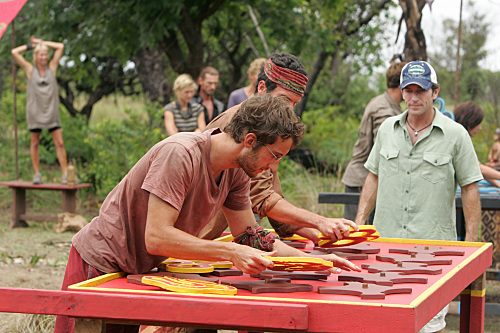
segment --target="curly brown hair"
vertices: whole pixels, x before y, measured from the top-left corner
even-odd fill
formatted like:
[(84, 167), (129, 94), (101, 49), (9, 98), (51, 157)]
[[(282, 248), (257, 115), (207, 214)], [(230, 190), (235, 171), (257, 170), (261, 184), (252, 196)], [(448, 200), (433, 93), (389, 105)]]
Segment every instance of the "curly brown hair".
[(224, 127), (224, 132), (229, 133), (234, 140), (238, 143), (242, 143), (247, 133), (253, 133), (257, 136), (259, 145), (275, 143), (278, 138), (285, 140), (291, 138), (293, 142), (292, 149), (298, 146), (302, 140), (305, 130), (305, 126), (292, 110), (288, 106), (284, 98), (271, 96), (270, 94), (255, 95), (242, 103), (239, 109), (232, 118), (229, 124)]

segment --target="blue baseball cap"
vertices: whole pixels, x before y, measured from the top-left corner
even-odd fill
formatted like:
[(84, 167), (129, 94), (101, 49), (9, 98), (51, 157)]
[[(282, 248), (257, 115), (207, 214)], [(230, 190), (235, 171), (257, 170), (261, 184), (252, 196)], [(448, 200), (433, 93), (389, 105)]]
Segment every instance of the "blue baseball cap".
[(414, 61), (410, 62), (404, 66), (401, 72), (400, 81), (400, 88), (403, 89), (409, 85), (414, 84), (418, 85), (425, 90), (429, 90), (432, 86), (432, 84), (437, 84), (437, 76), (435, 71), (431, 65), (424, 61)]

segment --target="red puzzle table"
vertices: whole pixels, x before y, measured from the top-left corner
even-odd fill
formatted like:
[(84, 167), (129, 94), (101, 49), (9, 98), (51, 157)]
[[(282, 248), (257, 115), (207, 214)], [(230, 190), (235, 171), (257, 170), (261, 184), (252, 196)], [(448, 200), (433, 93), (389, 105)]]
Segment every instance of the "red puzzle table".
[[(125, 274), (119, 273), (109, 274), (74, 285), (67, 291), (58, 291), (6, 288), (0, 288), (0, 312), (9, 312), (68, 315), (77, 318), (76, 332), (88, 329), (89, 325), (100, 330), (103, 322), (121, 322), (176, 326), (184, 326), (255, 331), (350, 332), (418, 332), (432, 317), (457, 296), (461, 293), (461, 332), (482, 332), (484, 324), (485, 271), (491, 265), (492, 248), (490, 243), (451, 242), (387, 239), (381, 239), (369, 243), (380, 248), (380, 254), (387, 254), (390, 248), (412, 248), (416, 245), (433, 245), (448, 249), (464, 251), (466, 255), (442, 257), (452, 259), (452, 265), (441, 265), (442, 273), (438, 275), (417, 275), (428, 277), (428, 284), (400, 284), (396, 286), (412, 287), (412, 294), (387, 295), (384, 299), (362, 299), (357, 296), (317, 293), (318, 286), (341, 286), (335, 274), (330, 275), (327, 281), (297, 280), (291, 282), (313, 284), (313, 291), (289, 293), (267, 293), (253, 294), (249, 291), (239, 289), (236, 296), (175, 293), (166, 291), (154, 286), (143, 286), (127, 283)], [(368, 259), (354, 261), (358, 265), (376, 262), (375, 254), (369, 254)], [(223, 277), (219, 279), (246, 280), (256, 280), (247, 275)]]

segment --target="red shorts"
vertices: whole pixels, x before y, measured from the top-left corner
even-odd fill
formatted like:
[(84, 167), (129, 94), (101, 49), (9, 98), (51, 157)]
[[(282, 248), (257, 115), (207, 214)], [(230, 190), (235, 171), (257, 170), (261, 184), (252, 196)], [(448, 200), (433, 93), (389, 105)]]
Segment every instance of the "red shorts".
[[(61, 290), (67, 290), (68, 286), (74, 284), (105, 274), (105, 273), (99, 271), (84, 261), (81, 257), (76, 249), (72, 245), (70, 252), (62, 287)], [(54, 333), (74, 333), (74, 318), (63, 316), (57, 316)], [(106, 324), (106, 333), (135, 333), (139, 331), (139, 326), (135, 325), (124, 325)]]

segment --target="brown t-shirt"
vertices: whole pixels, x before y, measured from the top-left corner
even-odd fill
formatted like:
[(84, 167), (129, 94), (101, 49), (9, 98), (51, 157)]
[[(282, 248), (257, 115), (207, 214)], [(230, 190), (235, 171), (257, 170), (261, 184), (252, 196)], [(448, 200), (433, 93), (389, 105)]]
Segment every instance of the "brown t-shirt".
[[(268, 211), (272, 209), (279, 200), (283, 198), (278, 172), (267, 170), (251, 178), (250, 198), (253, 212), (259, 215), (260, 218), (267, 216)], [(199, 237), (210, 239), (220, 236), (220, 231), (227, 227), (227, 223), (222, 215), (216, 220), (214, 220), (199, 233)], [(241, 105), (237, 105), (222, 113), (208, 124), (206, 129), (219, 128), (223, 130), (225, 126), (229, 123), (234, 115), (239, 109)], [(293, 235), (300, 227), (279, 222), (268, 217), (271, 224), (281, 237), (285, 237)], [(210, 232), (216, 229), (215, 233)]]
[(107, 273), (121, 271), (134, 274), (147, 272), (163, 261), (166, 257), (151, 255), (146, 251), (145, 232), (149, 196), (151, 192), (180, 211), (175, 227), (190, 234), (195, 235), (210, 221), (223, 205), (233, 210), (244, 210), (250, 208), (249, 193), (249, 178), (242, 169), (228, 169), (223, 172), (218, 186), (213, 177), (210, 164), (210, 140), (212, 133), (217, 131), (212, 130), (202, 133), (178, 133), (158, 143), (145, 154), (122, 180), (109, 194), (103, 203), (98, 216), (72, 238), (73, 245), (85, 261), (99, 270)]

